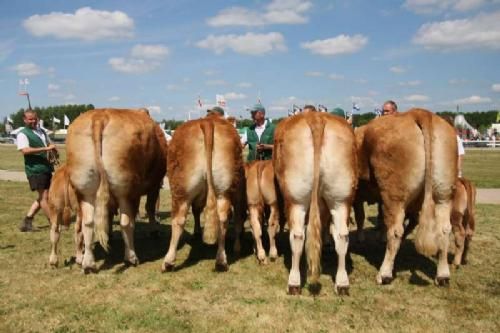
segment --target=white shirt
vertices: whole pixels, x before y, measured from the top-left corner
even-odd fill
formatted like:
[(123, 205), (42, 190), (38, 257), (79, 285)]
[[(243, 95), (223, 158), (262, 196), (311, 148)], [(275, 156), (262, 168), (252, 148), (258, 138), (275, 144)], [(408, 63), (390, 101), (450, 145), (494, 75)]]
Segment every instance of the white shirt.
[[(27, 137), (23, 132), (19, 132), (17, 135), (17, 150), (22, 150), (22, 149), (30, 147), (29, 145), (29, 141)], [(44, 132), (40, 129), (35, 129), (37, 130), (33, 130), (33, 131), (42, 141), (45, 146), (47, 146), (46, 136), (45, 136)]]
[[(262, 134), (265, 130), (267, 123), (268, 120), (266, 118), (264, 122), (261, 126), (256, 125), (255, 130), (259, 140), (259, 142)], [(240, 134), (241, 142), (243, 145), (247, 144), (248, 140), (247, 138), (247, 134), (246, 132), (241, 135)]]
[(460, 156), (465, 155), (465, 152), (462, 139), (457, 135), (457, 139), (458, 155)]

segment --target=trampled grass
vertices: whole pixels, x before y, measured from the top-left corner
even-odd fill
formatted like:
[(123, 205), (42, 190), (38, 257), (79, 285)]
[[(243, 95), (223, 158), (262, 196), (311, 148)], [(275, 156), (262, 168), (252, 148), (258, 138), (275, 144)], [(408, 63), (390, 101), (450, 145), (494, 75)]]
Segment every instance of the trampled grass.
[[(411, 240), (405, 241), (397, 258), (395, 282), (387, 286), (376, 286), (375, 276), (383, 256), (384, 246), (375, 241), (371, 223), (367, 223), (368, 241), (364, 247), (357, 246), (352, 238), (349, 257), (350, 297), (339, 297), (334, 292), (332, 279), (336, 266), (335, 254), (325, 253), (323, 257), (322, 287), (318, 296), (313, 297), (305, 286), (302, 296), (287, 296), (286, 289), (290, 259), (287, 235), (281, 235), (279, 240), (280, 258), (275, 262), (260, 267), (252, 253), (252, 237), (247, 227), (244, 237), (242, 256), (236, 259), (230, 250), (233, 243), (231, 239), (226, 243), (231, 267), (227, 273), (214, 273), (215, 249), (192, 238), (192, 221), (190, 217), (178, 254), (176, 272), (161, 274), (160, 267), (170, 239), (169, 196), (167, 191), (162, 191), (161, 226), (159, 237), (151, 237), (148, 224), (139, 221), (136, 231), (136, 247), (141, 263), (138, 267), (127, 267), (122, 264), (123, 247), (118, 225), (114, 227), (111, 253), (107, 256), (97, 248), (96, 253), (100, 270), (97, 274), (85, 275), (70, 259), (73, 254), (72, 231), (64, 231), (61, 238), (60, 267), (52, 270), (48, 265), (49, 233), (46, 219), (40, 215), (35, 220), (38, 232), (18, 233), (17, 225), (34, 196), (28, 192), (27, 184), (3, 181), (0, 185), (0, 331), (13, 332), (206, 332), (211, 331), (234, 332), (387, 332), (495, 332), (500, 330), (498, 311), (500, 305), (500, 206), (480, 205), (477, 210), (478, 227), (473, 241), (468, 265), (452, 272), (450, 288), (439, 288), (433, 285), (432, 279), (436, 271), (435, 260), (417, 255)], [(375, 214), (374, 208), (366, 215), (372, 220)]]

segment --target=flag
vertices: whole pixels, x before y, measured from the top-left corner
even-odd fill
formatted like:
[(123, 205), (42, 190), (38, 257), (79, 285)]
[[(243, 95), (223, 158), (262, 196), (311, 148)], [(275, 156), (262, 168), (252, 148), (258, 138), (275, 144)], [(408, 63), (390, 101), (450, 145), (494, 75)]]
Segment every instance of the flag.
[(382, 116), (383, 111), (381, 111), (383, 110), (379, 108), (375, 108), (374, 110), (376, 117), (378, 117)]
[(64, 126), (68, 126), (70, 125), (70, 121), (68, 117), (65, 115), (64, 116)]
[(28, 94), (28, 92), (26, 91), (20, 91), (18, 94), (22, 96), (27, 96)]
[(353, 112), (354, 114), (354, 111), (360, 111), (360, 107), (355, 103), (353, 103), (353, 108), (352, 106)]
[(53, 119), (53, 123), (57, 123), (56, 124), (60, 123), (60, 119), (59, 119), (54, 116)]
[(298, 106), (294, 104), (293, 105), (293, 114), (297, 114), (303, 111), (302, 110), (299, 106)]
[(326, 106), (319, 104), (318, 107), (318, 111), (321, 112), (327, 112), (327, 110), (328, 110)]
[(7, 123), (13, 124), (14, 123), (12, 119), (11, 119), (9, 115), (7, 118)]
[(216, 104), (221, 107), (226, 107), (226, 103), (224, 95), (218, 95), (217, 93), (216, 98)]

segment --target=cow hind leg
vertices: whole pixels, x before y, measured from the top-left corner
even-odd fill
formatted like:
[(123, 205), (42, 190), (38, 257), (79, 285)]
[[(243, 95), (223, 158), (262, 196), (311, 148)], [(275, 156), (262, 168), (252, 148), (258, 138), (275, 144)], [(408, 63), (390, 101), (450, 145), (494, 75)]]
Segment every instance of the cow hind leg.
[(271, 211), (268, 224), (268, 233), (270, 245), (269, 256), (271, 261), (277, 260), (278, 254), (276, 243), (276, 235), (279, 229), (279, 211), (278, 206), (276, 203), (271, 205)]
[(55, 214), (51, 214), (53, 215), (50, 220), (51, 224), (50, 236), (51, 244), (51, 253), (49, 259), (49, 264), (53, 267), (57, 267), (58, 263), (58, 254), (57, 256), (58, 248), (58, 244), (60, 236), (60, 227), (59, 223), (62, 219), (62, 212)]
[(125, 199), (120, 199), (119, 203), (120, 209), (120, 225), (124, 242), (124, 262), (135, 266), (139, 264), (138, 258), (135, 252), (134, 237), (135, 217), (137, 213), (139, 204), (139, 200), (133, 200), (130, 202)]
[(304, 247), (305, 235), (305, 216), (306, 214), (305, 207), (295, 204), (291, 204), (289, 210), (289, 227), (290, 233), (289, 237), (292, 255), (292, 264), (289, 275), (288, 284), (288, 293), (292, 295), (300, 294), (301, 283), (300, 266), (300, 261)]
[(393, 281), (393, 273), (394, 261), (401, 243), (404, 230), (403, 224), (405, 215), (404, 209), (401, 207), (394, 208), (385, 206), (383, 207), (384, 215), (384, 221), (387, 228), (386, 239), (387, 237), (386, 250), (384, 259), (376, 278), (378, 284), (387, 284)]
[(445, 202), (441, 203), (437, 203), (435, 207), (435, 212), (437, 227), (438, 227), (437, 232), (438, 250), (439, 248), (436, 282), (439, 286), (445, 286), (449, 285), (450, 271), (447, 256), (448, 256), (449, 240), (449, 236), (451, 229), (450, 218), (451, 206), (450, 208), (451, 202)]
[(75, 261), (78, 265), (82, 265), (83, 258), (84, 252), (84, 239), (82, 229), (82, 216), (81, 211), (77, 213), (74, 229), (75, 255)]
[(335, 243), (335, 248), (338, 258), (338, 265), (335, 280), (335, 285), (337, 293), (341, 295), (348, 295), (349, 281), (346, 269), (346, 257), (349, 239), (348, 220), (348, 214), (349, 208), (346, 203), (335, 203), (335, 207), (331, 208), (331, 213), (333, 218), (330, 227), (330, 231)]
[(255, 249), (257, 258), (260, 264), (266, 263), (266, 254), (262, 244), (261, 216), (263, 212), (259, 209), (258, 205), (252, 205), (249, 207), (250, 217), (250, 223), (254, 240)]
[(357, 227), (356, 234), (357, 242), (361, 244), (365, 241), (365, 236), (363, 228), (364, 228), (365, 213), (364, 210), (364, 203), (361, 201), (355, 201), (353, 205), (355, 219)]
[(162, 272), (172, 271), (174, 267), (175, 263), (177, 247), (181, 236), (183, 232), (190, 203), (186, 202), (182, 202), (180, 205), (174, 202), (172, 204), (173, 210), (172, 208), (173, 217), (171, 225), (172, 230), (171, 233), (171, 238), (168, 251), (164, 259), (162, 267)]
[(216, 271), (223, 272), (228, 270), (227, 258), (225, 250), (225, 241), (228, 223), (228, 219), (231, 207), (231, 202), (229, 198), (222, 197), (217, 199), (217, 211), (219, 219), (220, 227), (219, 225), (218, 245), (215, 267)]
[(453, 265), (458, 268), (461, 264), (465, 246), (465, 230), (462, 225), (463, 215), (458, 212), (452, 212), (451, 218), (452, 230), (454, 235), (455, 245), (455, 250), (453, 262)]
[(82, 221), (82, 230), (84, 242), (84, 253), (82, 263), (82, 269), (85, 274), (96, 271), (96, 265), (94, 256), (93, 252), (94, 230), (94, 223), (93, 219), (94, 211), (94, 206), (87, 201), (81, 201)]

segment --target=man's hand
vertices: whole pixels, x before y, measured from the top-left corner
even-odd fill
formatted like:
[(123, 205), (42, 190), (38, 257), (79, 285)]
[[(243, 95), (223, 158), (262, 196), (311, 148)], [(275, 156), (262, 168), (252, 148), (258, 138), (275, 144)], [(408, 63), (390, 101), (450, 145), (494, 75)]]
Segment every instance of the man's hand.
[(51, 144), (53, 143), (49, 144), (46, 148), (47, 151), (51, 151), (52, 150), (57, 151), (57, 147), (53, 144)]

